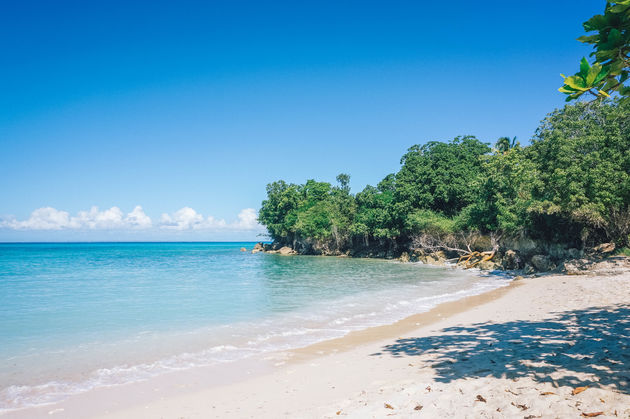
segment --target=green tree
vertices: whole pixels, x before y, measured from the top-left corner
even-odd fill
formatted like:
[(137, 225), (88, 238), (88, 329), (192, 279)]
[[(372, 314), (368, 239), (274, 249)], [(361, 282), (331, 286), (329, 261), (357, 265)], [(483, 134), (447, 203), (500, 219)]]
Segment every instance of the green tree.
[(515, 147), (520, 144), (516, 141), (516, 136), (511, 139), (508, 137), (501, 137), (496, 141), (495, 146), (495, 150), (496, 148), (497, 152), (504, 153), (508, 152), (511, 149)]
[(421, 146), (417, 145), (411, 147), (401, 160), (402, 167), (396, 175), (396, 211), (401, 220), (415, 209), (429, 209), (443, 214), (450, 217), (455, 215), (468, 205), (474, 202), (478, 193), (482, 162), (481, 156), (490, 152), (490, 148), (472, 136), (458, 137), (447, 143), (433, 141)]
[(533, 201), (530, 212), (539, 216), (544, 223), (538, 227), (538, 231), (548, 230), (560, 237), (572, 234), (572, 229), (579, 229), (583, 239), (601, 237), (624, 245), (628, 243), (628, 225), (630, 213), (630, 104), (616, 101), (591, 104), (578, 103), (553, 112), (543, 121), (530, 148), (531, 159), (536, 166), (541, 180), (533, 191)]

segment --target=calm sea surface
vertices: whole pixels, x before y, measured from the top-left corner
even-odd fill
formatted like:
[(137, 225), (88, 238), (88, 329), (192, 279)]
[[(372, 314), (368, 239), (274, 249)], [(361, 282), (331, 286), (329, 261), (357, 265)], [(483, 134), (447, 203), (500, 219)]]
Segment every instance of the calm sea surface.
[(415, 313), (425, 311), (441, 302), (456, 299), (506, 285), (508, 280), (500, 277), (481, 277), (473, 272), (388, 261), (344, 258), (251, 254), (252, 243), (81, 243), (77, 244), (0, 244), (0, 411), (58, 401), (70, 395), (97, 387), (140, 380), (170, 371), (237, 360), (274, 351), (298, 347), (343, 335), (353, 330), (390, 323)]

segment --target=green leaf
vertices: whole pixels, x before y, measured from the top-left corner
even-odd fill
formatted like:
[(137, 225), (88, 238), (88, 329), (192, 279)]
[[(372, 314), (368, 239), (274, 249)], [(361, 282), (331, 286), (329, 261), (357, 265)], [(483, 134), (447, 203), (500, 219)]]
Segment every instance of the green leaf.
[(592, 17), (592, 18), (582, 24), (584, 28), (587, 32), (604, 29), (608, 25), (608, 20), (605, 16), (601, 15), (596, 15)]
[(610, 68), (607, 66), (603, 66), (605, 67), (602, 67), (598, 74), (593, 83), (593, 86), (598, 86), (602, 81), (608, 75), (609, 71)]
[(630, 5), (620, 2), (617, 4), (609, 8), (609, 11), (613, 13), (622, 13), (628, 9), (629, 7), (630, 9)]
[(565, 80), (565, 84), (572, 88), (580, 91), (584, 91), (589, 90), (589, 88), (585, 86), (584, 79), (575, 75), (576, 76), (571, 76), (566, 78)]
[(600, 64), (594, 64), (588, 71), (588, 73), (586, 77), (586, 81), (585, 85), (588, 86), (593, 86), (594, 83), (602, 68)]
[(557, 90), (563, 93), (573, 93), (577, 92), (577, 90), (570, 87), (571, 86), (564, 85)]
[(585, 79), (591, 67), (585, 57), (584, 56), (580, 62), (580, 70), (579, 74)]
[(597, 34), (595, 35), (585, 35), (577, 38), (578, 41), (585, 43), (595, 43), (599, 42), (600, 36), (601, 35)]

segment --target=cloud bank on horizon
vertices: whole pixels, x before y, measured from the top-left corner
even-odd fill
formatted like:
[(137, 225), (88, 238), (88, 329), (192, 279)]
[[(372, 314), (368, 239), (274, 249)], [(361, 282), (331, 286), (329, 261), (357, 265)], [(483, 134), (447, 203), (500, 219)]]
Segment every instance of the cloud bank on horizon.
[(88, 230), (127, 230), (134, 231), (155, 229), (165, 231), (238, 231), (262, 232), (266, 229), (257, 222), (256, 212), (252, 207), (241, 210), (237, 216), (237, 220), (230, 222), (210, 216), (204, 216), (190, 207), (184, 207), (170, 214), (165, 213), (155, 222), (144, 211), (142, 207), (138, 205), (130, 212), (126, 214), (119, 208), (115, 206), (101, 211), (97, 206), (93, 206), (87, 211), (80, 211), (73, 217), (69, 212), (50, 207), (44, 207), (34, 210), (28, 219), (20, 220), (13, 218), (0, 220), (0, 228), (21, 231)]

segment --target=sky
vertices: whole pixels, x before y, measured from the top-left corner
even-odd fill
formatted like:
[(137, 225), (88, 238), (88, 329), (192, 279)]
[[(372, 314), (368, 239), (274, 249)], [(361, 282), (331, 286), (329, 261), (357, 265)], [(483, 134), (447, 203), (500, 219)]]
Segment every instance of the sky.
[(258, 240), (265, 231), (255, 220), (267, 183), (280, 179), (301, 184), (311, 178), (333, 182), (337, 173), (350, 173), (353, 193), (399, 169), (401, 155), (412, 145), (469, 134), (491, 144), (500, 136), (515, 136), (526, 145), (545, 115), (564, 104), (560, 73), (575, 73), (580, 58), (589, 55), (590, 48), (574, 40), (583, 33), (582, 22), (604, 9), (604, 0), (528, 1), (285, 1), (153, 1), (23, 1), (0, 4), (0, 241)]

